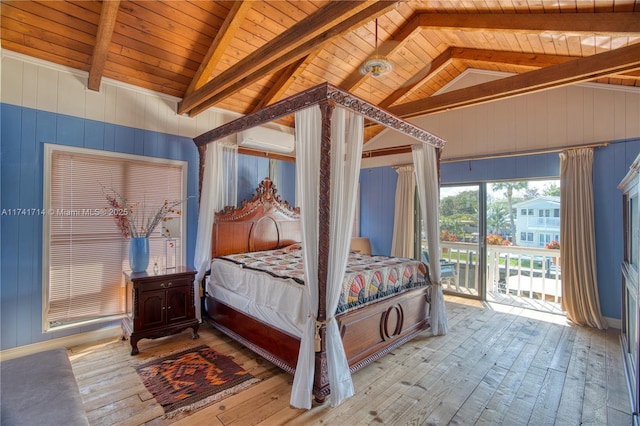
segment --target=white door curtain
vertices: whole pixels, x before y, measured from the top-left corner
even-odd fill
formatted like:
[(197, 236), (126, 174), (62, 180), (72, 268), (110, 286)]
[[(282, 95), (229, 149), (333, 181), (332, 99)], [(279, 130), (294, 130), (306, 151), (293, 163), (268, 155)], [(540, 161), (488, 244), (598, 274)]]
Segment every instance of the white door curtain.
[(592, 169), (593, 159), (593, 148), (587, 148), (566, 150), (560, 154), (560, 184), (561, 197), (560, 220), (560, 257), (562, 261), (562, 308), (566, 313), (568, 319), (577, 324), (606, 330), (607, 324), (601, 314), (599, 300), (597, 278)]

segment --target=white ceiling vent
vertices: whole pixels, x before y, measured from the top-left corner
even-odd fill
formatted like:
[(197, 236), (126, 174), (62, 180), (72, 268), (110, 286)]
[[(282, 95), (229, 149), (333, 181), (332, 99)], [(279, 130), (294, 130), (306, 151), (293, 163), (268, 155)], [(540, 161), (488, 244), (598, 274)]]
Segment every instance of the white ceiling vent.
[(237, 144), (240, 146), (272, 152), (287, 154), (291, 153), (294, 149), (295, 143), (294, 135), (271, 129), (262, 127), (255, 127), (241, 132), (237, 134)]

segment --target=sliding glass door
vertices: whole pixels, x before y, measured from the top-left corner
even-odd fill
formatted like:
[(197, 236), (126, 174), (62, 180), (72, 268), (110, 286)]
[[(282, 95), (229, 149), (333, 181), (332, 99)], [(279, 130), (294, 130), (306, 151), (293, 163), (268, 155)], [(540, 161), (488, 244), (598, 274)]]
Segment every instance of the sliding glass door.
[(503, 182), (487, 183), (487, 205), (486, 216), (487, 236), (486, 240), (487, 262), (487, 300), (560, 313), (561, 291), (561, 261), (559, 256), (560, 234), (560, 189), (558, 180), (525, 180)]
[[(481, 258), (482, 245), (480, 243), (484, 238), (484, 221), (481, 213), (484, 196), (484, 188), (482, 184), (459, 186), (442, 186), (440, 192), (440, 243), (441, 251), (438, 255), (440, 260), (443, 286), (445, 292), (463, 295), (479, 299), (483, 294), (483, 278)], [(428, 258), (426, 238), (423, 232), (420, 244), (423, 260)], [(417, 229), (425, 229), (421, 226)]]
[[(441, 251), (438, 255), (441, 263), (444, 292), (475, 298), (560, 313), (561, 292), (560, 225), (559, 180), (528, 180), (524, 181), (490, 182), (464, 185), (440, 186), (440, 243)], [(421, 232), (421, 238), (417, 238), (416, 249), (425, 261), (429, 256), (425, 233)], [(422, 222), (419, 217), (416, 229), (423, 230)]]

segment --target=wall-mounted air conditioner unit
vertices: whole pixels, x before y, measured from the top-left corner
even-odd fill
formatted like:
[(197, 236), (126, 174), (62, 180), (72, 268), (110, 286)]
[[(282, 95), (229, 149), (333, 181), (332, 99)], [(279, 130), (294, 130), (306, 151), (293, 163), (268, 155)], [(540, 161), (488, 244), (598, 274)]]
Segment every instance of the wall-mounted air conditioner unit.
[(294, 135), (282, 132), (277, 130), (261, 127), (255, 127), (241, 132), (237, 134), (237, 144), (240, 146), (272, 152), (287, 154), (291, 153), (294, 149), (295, 143)]

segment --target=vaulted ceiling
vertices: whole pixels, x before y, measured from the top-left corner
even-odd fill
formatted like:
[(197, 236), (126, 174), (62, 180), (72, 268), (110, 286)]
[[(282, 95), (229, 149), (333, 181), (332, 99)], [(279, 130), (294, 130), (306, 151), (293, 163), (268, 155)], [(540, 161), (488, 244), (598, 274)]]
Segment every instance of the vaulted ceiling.
[[(99, 90), (103, 78), (113, 79), (180, 98), (177, 113), (194, 116), (213, 106), (245, 114), (326, 81), (403, 117), (413, 117), (535, 91), (586, 81), (640, 88), (640, 0), (565, 0), (367, 1), (255, 1), (138, 1), (116, 0), (94, 1), (1, 1), (2, 48), (88, 72), (88, 89)], [(488, 83), (440, 94), (442, 89), (468, 68), (505, 72), (511, 75)], [(385, 56), (393, 66), (393, 71), (378, 77), (360, 72), (362, 64), (374, 54)]]

